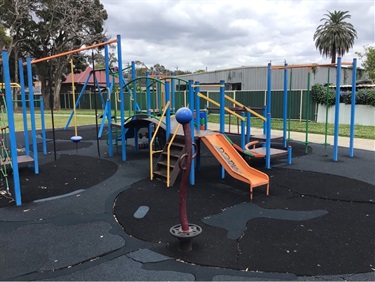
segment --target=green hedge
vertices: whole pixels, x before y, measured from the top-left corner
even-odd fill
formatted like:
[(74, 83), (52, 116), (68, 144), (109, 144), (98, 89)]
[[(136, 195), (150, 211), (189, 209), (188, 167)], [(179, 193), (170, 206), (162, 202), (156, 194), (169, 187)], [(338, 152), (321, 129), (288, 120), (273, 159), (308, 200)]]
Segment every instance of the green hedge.
[[(315, 102), (321, 104), (331, 106), (335, 105), (336, 96), (335, 91), (331, 88), (327, 89), (327, 87), (321, 84), (313, 85), (311, 90), (312, 98)], [(375, 89), (361, 89), (356, 92), (356, 99), (355, 97), (356, 104), (364, 105), (368, 105), (375, 106)], [(340, 94), (340, 103), (351, 104), (352, 92), (350, 91), (341, 91)]]

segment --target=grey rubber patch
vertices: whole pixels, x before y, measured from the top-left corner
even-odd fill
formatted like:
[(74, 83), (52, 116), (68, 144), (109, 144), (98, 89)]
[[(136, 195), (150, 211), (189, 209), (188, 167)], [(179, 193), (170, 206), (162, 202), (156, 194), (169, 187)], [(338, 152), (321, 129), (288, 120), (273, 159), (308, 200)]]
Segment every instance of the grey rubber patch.
[(221, 213), (204, 218), (202, 222), (209, 225), (225, 229), (228, 231), (227, 238), (235, 240), (241, 237), (246, 229), (247, 222), (256, 218), (265, 218), (285, 220), (296, 221), (310, 220), (324, 215), (329, 212), (325, 210), (299, 211), (293, 211), (281, 209), (265, 209), (251, 203), (243, 203), (226, 209)]
[(51, 197), (42, 199), (34, 200), (33, 202), (37, 203), (44, 202), (45, 202), (58, 199), (67, 197), (78, 194), (86, 190), (84, 189), (80, 189), (75, 191), (74, 191), (70, 193), (65, 194)]
[(138, 219), (140, 219), (144, 217), (147, 213), (149, 211), (149, 207), (147, 206), (140, 206), (134, 214), (133, 216)]

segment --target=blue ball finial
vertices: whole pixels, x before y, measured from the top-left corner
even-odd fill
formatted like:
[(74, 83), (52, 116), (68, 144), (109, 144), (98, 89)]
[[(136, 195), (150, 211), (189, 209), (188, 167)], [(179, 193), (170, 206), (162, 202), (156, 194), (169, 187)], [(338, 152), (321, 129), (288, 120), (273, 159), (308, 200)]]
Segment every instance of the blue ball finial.
[(193, 114), (191, 110), (190, 109), (186, 107), (181, 107), (183, 108), (178, 109), (176, 113), (176, 120), (181, 124), (186, 124), (190, 122), (193, 118)]

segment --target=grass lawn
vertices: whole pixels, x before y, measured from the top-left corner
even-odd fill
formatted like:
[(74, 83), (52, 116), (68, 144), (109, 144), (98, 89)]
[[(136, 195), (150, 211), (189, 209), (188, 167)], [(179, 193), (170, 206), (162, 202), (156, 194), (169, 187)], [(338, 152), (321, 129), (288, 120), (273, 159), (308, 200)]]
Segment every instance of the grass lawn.
[[(375, 139), (375, 126), (371, 126), (355, 125), (355, 138)], [(326, 123), (320, 123), (309, 121), (308, 125), (308, 129), (309, 133), (325, 134), (326, 127)], [(292, 120), (290, 123), (290, 130), (296, 132), (306, 132), (306, 121), (299, 122), (301, 121)], [(350, 137), (350, 125), (339, 125), (339, 136), (343, 136)], [(272, 124), (271, 122), (272, 129), (279, 130), (283, 129), (283, 119), (272, 119)], [(263, 121), (255, 117), (251, 119), (251, 126), (255, 128), (263, 128)], [(215, 114), (209, 114), (208, 117), (208, 122), (219, 123), (219, 115)], [(327, 124), (327, 135), (334, 135), (334, 124)], [(231, 124), (237, 125), (237, 120), (234, 118), (231, 119)], [(226, 115), (225, 123), (229, 123), (229, 119)]]
[[(95, 124), (95, 110), (77, 110), (77, 126)], [(375, 126), (369, 126), (355, 125), (355, 138), (375, 139)], [(54, 112), (54, 118), (55, 128), (64, 128), (71, 113), (71, 110), (60, 110)], [(309, 133), (324, 134), (326, 126), (324, 123), (318, 123), (310, 121), (308, 124)], [(301, 122), (293, 120), (290, 123), (290, 130), (296, 132), (306, 132), (306, 121)], [(21, 112), (15, 112), (15, 126), (17, 131), (23, 131), (23, 118)], [(339, 135), (348, 137), (350, 133), (350, 129), (349, 125), (339, 125)], [(279, 130), (283, 130), (283, 121), (280, 119), (272, 119), (272, 129)], [(51, 114), (49, 110), (45, 112), (45, 125), (47, 129), (52, 129)], [(257, 118), (252, 118), (251, 122), (251, 126), (255, 128), (263, 128), (263, 122)], [(210, 114), (208, 117), (208, 122), (219, 123), (219, 115), (215, 114)], [(36, 111), (36, 126), (39, 130), (41, 126), (40, 112)], [(334, 124), (327, 124), (327, 135), (333, 135), (334, 131)], [(231, 118), (231, 124), (236, 125), (237, 123), (236, 118)], [(28, 114), (28, 128), (31, 128), (30, 116)], [(74, 126), (74, 118), (70, 121), (70, 126)], [(102, 115), (103, 111), (98, 109), (98, 115)], [(226, 116), (226, 123), (229, 122), (228, 116)], [(98, 119), (98, 123), (100, 123), (102, 119)]]

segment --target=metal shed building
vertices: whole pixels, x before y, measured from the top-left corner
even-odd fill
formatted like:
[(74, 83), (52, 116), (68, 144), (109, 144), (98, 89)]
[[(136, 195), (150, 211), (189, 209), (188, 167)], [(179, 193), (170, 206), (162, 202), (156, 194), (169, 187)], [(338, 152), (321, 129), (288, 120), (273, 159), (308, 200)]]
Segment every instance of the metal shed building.
[[(257, 66), (251, 67), (240, 67), (192, 74), (179, 76), (184, 79), (197, 81), (201, 84), (215, 84), (220, 82), (220, 80), (224, 80), (226, 85), (226, 90), (267, 90), (267, 66)], [(328, 82), (328, 72), (330, 72), (330, 83), (336, 84), (336, 67), (320, 66), (312, 70), (310, 78), (310, 86), (319, 83), (324, 84)], [(308, 76), (308, 70), (305, 66), (304, 68), (296, 68), (288, 71), (288, 88), (290, 87), (289, 80), (292, 72), (292, 89), (305, 90), (307, 89)], [(272, 70), (272, 90), (283, 90), (284, 74), (284, 70)], [(341, 80), (340, 85), (352, 84), (352, 70), (349, 68), (342, 67)]]

